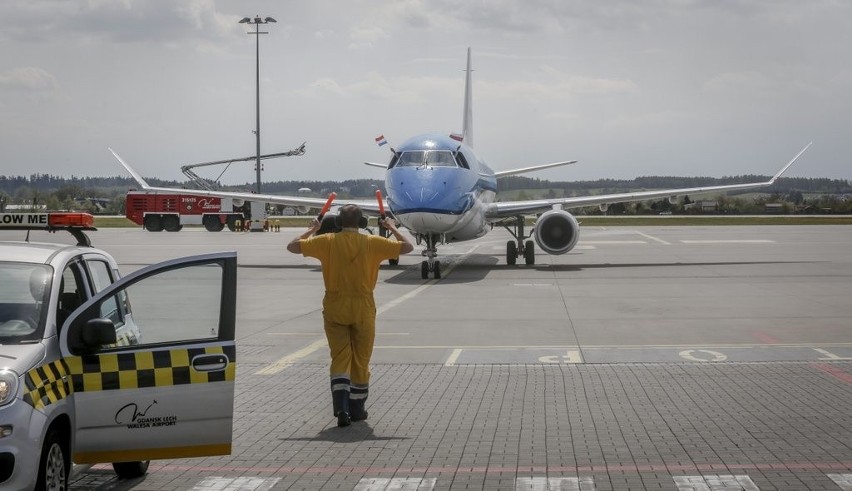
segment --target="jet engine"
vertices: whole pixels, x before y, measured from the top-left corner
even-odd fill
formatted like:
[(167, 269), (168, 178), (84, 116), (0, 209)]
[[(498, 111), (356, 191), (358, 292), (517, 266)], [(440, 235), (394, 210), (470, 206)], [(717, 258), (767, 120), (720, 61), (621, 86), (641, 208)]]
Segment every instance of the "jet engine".
[(554, 209), (543, 213), (537, 220), (534, 231), (534, 235), (535, 241), (540, 248), (549, 254), (556, 255), (564, 254), (574, 248), (579, 238), (579, 225), (574, 216), (563, 210), (558, 210)]

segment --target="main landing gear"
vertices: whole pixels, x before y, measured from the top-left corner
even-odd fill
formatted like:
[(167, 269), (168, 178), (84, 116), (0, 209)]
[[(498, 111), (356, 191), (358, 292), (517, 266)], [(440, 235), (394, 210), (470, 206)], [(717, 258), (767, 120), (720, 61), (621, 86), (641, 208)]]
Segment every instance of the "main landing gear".
[(435, 279), (441, 279), (441, 262), (434, 259), (437, 257), (437, 244), (440, 239), (440, 235), (434, 234), (430, 235), (423, 235), (418, 237), (418, 244), (423, 240), (426, 240), (426, 248), (422, 253), (427, 259), (421, 262), (421, 275), (422, 279), (428, 279), (430, 271)]
[(514, 225), (514, 231), (510, 226), (505, 223), (501, 222), (501, 225), (509, 231), (515, 239), (515, 241), (508, 241), (506, 245), (506, 260), (508, 265), (515, 265), (518, 257), (523, 256), (526, 265), (533, 265), (535, 262), (535, 256), (534, 241), (528, 240), (532, 235), (525, 235), (524, 229), (525, 223), (525, 216), (515, 216), (510, 225)]

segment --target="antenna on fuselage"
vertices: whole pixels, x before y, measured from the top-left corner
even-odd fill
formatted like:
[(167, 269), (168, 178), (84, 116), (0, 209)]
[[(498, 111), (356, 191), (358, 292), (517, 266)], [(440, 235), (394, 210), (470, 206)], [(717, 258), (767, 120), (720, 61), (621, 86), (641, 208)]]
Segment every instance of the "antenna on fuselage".
[(463, 124), (462, 139), (469, 147), (473, 148), (472, 115), (472, 98), (471, 75), (472, 71), (471, 64), (471, 50), (468, 46), (467, 55), (467, 61), (465, 81), (464, 111), (463, 116)]

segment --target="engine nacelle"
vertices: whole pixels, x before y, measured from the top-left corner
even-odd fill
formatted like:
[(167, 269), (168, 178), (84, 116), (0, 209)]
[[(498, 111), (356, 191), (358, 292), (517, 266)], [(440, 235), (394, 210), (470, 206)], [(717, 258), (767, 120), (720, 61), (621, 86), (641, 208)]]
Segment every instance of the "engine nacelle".
[(574, 216), (563, 210), (549, 210), (540, 216), (536, 223), (534, 231), (534, 237), (538, 247), (549, 254), (556, 255), (564, 254), (574, 248), (579, 238), (579, 225)]

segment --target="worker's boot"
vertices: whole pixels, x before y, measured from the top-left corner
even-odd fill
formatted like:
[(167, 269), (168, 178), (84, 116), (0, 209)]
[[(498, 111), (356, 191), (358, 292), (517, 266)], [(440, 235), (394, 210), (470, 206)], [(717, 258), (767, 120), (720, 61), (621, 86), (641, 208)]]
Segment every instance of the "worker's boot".
[(336, 378), (331, 380), (334, 416), (338, 418), (337, 427), (343, 427), (351, 425), (349, 399), (350, 394), (349, 389), (349, 379)]
[(365, 408), (365, 404), (368, 396), (368, 386), (360, 386), (353, 384), (349, 397), (349, 404), (351, 420), (354, 422), (366, 420), (368, 417), (368, 413)]

